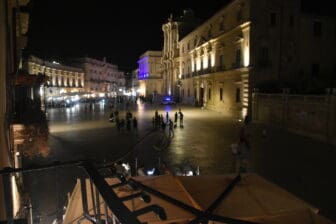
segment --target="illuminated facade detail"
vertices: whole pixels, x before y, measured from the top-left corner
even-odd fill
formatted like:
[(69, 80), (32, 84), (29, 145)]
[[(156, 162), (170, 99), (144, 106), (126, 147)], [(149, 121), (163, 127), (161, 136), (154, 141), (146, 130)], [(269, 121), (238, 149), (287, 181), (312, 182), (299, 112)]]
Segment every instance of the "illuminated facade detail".
[[(286, 0), (264, 4), (263, 1), (257, 0), (252, 4), (259, 7), (251, 7), (252, 0), (233, 0), (200, 25), (184, 36), (180, 36), (179, 22), (170, 18), (168, 23), (163, 25), (164, 37), (164, 49), (162, 58), (165, 90), (174, 90), (176, 86), (180, 86), (180, 91), (172, 91), (173, 95), (178, 95), (186, 103), (202, 106), (231, 116), (238, 117), (251, 113), (251, 90), (266, 82), (291, 81), (296, 80), (299, 73), (312, 74), (312, 64), (318, 64), (320, 73), (331, 74), (334, 66), (333, 57), (327, 56), (323, 57), (324, 52), (332, 52), (336, 47), (332, 34), (323, 33), (329, 41), (321, 41), (312, 33), (314, 21), (321, 20), (326, 29), (334, 29), (335, 21), (328, 20), (327, 17), (308, 16), (301, 12), (300, 0)], [(275, 17), (284, 20), (272, 25), (269, 19), (269, 14), (277, 14), (283, 11), (284, 14)], [(286, 11), (296, 15), (292, 26), (286, 22), (287, 16)], [(236, 103), (236, 88), (240, 91), (240, 100)], [(311, 49), (313, 54), (306, 54), (307, 49)], [(182, 94), (189, 89), (193, 94)], [(175, 70), (179, 72), (178, 76), (174, 75)], [(207, 98), (210, 89), (212, 96)], [(316, 43), (320, 47), (314, 48)]]
[[(164, 94), (172, 95), (175, 97), (179, 96), (181, 92), (181, 79), (178, 78), (183, 76), (180, 74), (181, 70), (180, 66), (182, 65), (179, 59), (178, 59), (181, 54), (186, 54), (190, 47), (190, 43), (186, 43), (183, 45), (179, 42), (181, 38), (198, 25), (199, 21), (195, 18), (193, 12), (190, 10), (184, 10), (183, 16), (179, 17), (178, 19), (174, 19), (172, 15), (168, 18), (168, 22), (162, 25), (162, 30), (164, 34), (164, 40), (162, 56), (162, 66), (163, 84)], [(181, 46), (187, 46), (186, 50)]]
[(145, 53), (141, 55), (138, 61), (138, 77), (140, 89), (139, 92), (140, 95), (148, 97), (149, 96), (153, 96), (153, 98), (159, 99), (160, 95), (164, 94), (163, 89), (162, 70), (161, 66), (161, 62), (162, 52), (160, 51), (146, 51)]
[(49, 79), (47, 86), (44, 92), (47, 99), (59, 97), (67, 94), (74, 93), (82, 93), (84, 90), (84, 71), (79, 68), (70, 66), (66, 66), (59, 63), (46, 61), (34, 56), (30, 56), (28, 60), (28, 70), (29, 74), (34, 75), (46, 75)]
[[(248, 85), (250, 68), (249, 67), (250, 49), (249, 45), (250, 25), (248, 8), (240, 6), (241, 1), (235, 1), (222, 9), (212, 17), (200, 26), (197, 26), (186, 35), (181, 36), (179, 27), (181, 23), (174, 21), (170, 18), (167, 23), (163, 25), (164, 37), (164, 43), (162, 60), (165, 90), (182, 100), (183, 102), (206, 107), (217, 111), (226, 112), (233, 116), (242, 116), (242, 111), (248, 111)], [(234, 20), (230, 20), (230, 16), (237, 16), (233, 15), (239, 3), (240, 10), (239, 21)], [(242, 99), (238, 102), (231, 99), (235, 97), (237, 87), (241, 92)], [(182, 94), (187, 92), (191, 92), (195, 94)], [(231, 28), (225, 31), (225, 27)]]
[[(123, 94), (125, 90), (125, 86), (126, 84), (124, 72), (119, 70), (117, 65), (112, 64), (106, 61), (106, 59), (100, 60), (95, 59), (86, 57), (87, 58), (81, 58), (73, 59), (72, 64), (82, 68), (85, 74), (85, 92), (89, 94), (93, 97), (97, 97), (101, 96), (112, 97)], [(123, 91), (119, 91), (120, 88)]]

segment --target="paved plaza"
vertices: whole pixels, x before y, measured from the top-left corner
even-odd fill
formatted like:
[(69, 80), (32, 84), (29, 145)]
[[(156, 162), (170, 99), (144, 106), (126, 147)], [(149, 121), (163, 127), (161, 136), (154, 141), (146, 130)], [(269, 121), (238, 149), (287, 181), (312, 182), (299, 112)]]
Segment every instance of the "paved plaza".
[[(114, 123), (109, 122), (108, 118), (111, 110), (107, 105), (96, 104), (93, 109), (87, 109), (83, 104), (72, 108), (49, 109), (48, 116), (50, 127), (50, 145), (51, 151), (48, 158), (38, 158), (25, 162), (26, 166), (34, 164), (44, 164), (56, 161), (64, 161), (86, 159), (97, 161), (113, 161), (119, 158), (132, 159), (136, 158), (141, 163), (154, 163), (158, 160), (167, 162), (168, 166), (172, 168), (188, 163), (199, 166), (200, 174), (225, 174), (235, 172), (235, 160), (229, 145), (237, 141), (240, 122), (223, 116), (222, 114), (194, 107), (178, 106), (144, 105), (146, 104), (131, 105), (129, 109), (138, 119), (138, 131), (118, 131)], [(336, 148), (308, 138), (286, 132), (279, 129), (251, 123), (251, 153), (249, 171), (257, 173), (302, 198), (313, 205), (321, 209), (321, 213), (335, 220), (336, 182), (333, 173), (336, 169), (336, 165), (333, 161), (336, 157)], [(80, 169), (68, 168), (63, 168), (41, 172), (33, 172), (25, 176), (25, 183), (35, 201), (35, 212), (40, 214), (43, 220), (53, 219), (57, 213), (61, 204), (66, 200), (66, 193), (71, 191), (78, 176), (85, 175)], [(184, 128), (177, 127), (174, 131), (174, 135), (168, 147), (158, 151), (154, 146), (160, 143), (162, 134), (160, 130), (152, 132), (152, 118), (156, 110), (165, 117), (167, 110), (173, 121), (173, 115), (180, 107), (184, 115)], [(124, 116), (126, 110), (125, 106), (119, 106), (120, 116)], [(266, 130), (267, 136), (263, 138), (262, 131)]]

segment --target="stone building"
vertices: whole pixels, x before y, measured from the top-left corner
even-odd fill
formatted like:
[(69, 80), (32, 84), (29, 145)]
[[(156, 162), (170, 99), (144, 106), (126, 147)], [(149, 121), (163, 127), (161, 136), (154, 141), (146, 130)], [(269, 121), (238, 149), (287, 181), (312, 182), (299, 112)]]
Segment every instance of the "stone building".
[(71, 63), (83, 69), (85, 74), (84, 79), (85, 87), (84, 85), (85, 92), (90, 93), (92, 97), (112, 97), (117, 95), (121, 95), (125, 89), (125, 81), (124, 72), (119, 70), (117, 65), (112, 64), (106, 61), (106, 59), (100, 60), (95, 59), (87, 57), (83, 58), (79, 58), (71, 60)]
[[(21, 56), (22, 50), (26, 47), (27, 39), (27, 34), (29, 26), (29, 14), (26, 6), (29, 5), (30, 0), (20, 0), (16, 1), (12, 0), (0, 1), (0, 169), (9, 168), (17, 168), (18, 166), (15, 159), (15, 152), (10, 137), (10, 128), (13, 124), (13, 114), (15, 114), (14, 103), (15, 82), (19, 74), (18, 73), (22, 60)], [(16, 179), (20, 174), (2, 174), (0, 177), (0, 220), (3, 222), (16, 222), (18, 218), (22, 218), (19, 214), (23, 207), (21, 203), (21, 196), (20, 191), (21, 187)]]
[(288, 0), (275, 1), (259, 0), (252, 1), (248, 0), (235, 0), (228, 3), (210, 18), (186, 35), (179, 35), (179, 23), (171, 17), (167, 23), (163, 25), (164, 37), (164, 42), (162, 62), (164, 70), (163, 75), (164, 87), (168, 93), (181, 97), (184, 103), (194, 104), (235, 117), (240, 118), (251, 112), (251, 95), (254, 88), (258, 88), (271, 82), (276, 83), (282, 83), (291, 82), (312, 77), (319, 77), (330, 74), (335, 71), (335, 61), (331, 54), (335, 49), (335, 18), (311, 14), (304, 12), (299, 0), (292, 1)]
[(145, 53), (141, 55), (139, 60), (138, 61), (138, 70), (139, 90), (139, 94), (146, 97), (151, 96), (159, 96), (163, 94), (162, 77), (161, 60), (162, 52), (160, 51), (146, 51)]
[(48, 101), (55, 100), (60, 97), (69, 96), (76, 94), (82, 94), (84, 91), (84, 72), (82, 69), (75, 67), (62, 65), (57, 62), (53, 61), (53, 62), (46, 61), (34, 56), (30, 56), (28, 60), (28, 70), (29, 74), (36, 75), (42, 74), (48, 76), (48, 82), (44, 89), (42, 86), (41, 92), (43, 96)]

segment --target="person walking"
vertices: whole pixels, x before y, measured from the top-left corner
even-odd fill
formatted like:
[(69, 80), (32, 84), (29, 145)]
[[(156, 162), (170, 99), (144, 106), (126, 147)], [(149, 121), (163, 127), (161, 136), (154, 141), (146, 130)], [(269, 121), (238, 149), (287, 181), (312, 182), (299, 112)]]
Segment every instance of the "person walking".
[(174, 125), (172, 120), (170, 118), (169, 121), (169, 136), (171, 139), (174, 135)]
[(166, 115), (166, 122), (170, 121), (169, 120), (169, 114), (167, 110)]
[(175, 116), (174, 123), (177, 123), (178, 117), (178, 113), (176, 111)]
[(239, 168), (238, 172), (240, 173), (249, 171), (248, 170), (248, 166), (250, 149), (251, 148), (250, 141), (250, 119), (248, 115), (246, 117), (245, 115), (244, 123), (240, 129), (239, 132), (239, 137), (237, 149), (237, 155), (239, 164)]
[(180, 127), (183, 128), (183, 122), (184, 116), (182, 112), (180, 110)]

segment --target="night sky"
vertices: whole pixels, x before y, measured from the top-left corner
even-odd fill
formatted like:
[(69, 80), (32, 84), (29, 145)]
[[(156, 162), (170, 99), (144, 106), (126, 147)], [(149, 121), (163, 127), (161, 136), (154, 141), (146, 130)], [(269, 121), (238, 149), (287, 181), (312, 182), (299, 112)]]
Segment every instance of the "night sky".
[(30, 13), (31, 17), (30, 29), (28, 36), (28, 45), (25, 51), (26, 55), (32, 54), (39, 57), (49, 60), (56, 60), (61, 61), (69, 57), (77, 57), (86, 56), (101, 59), (106, 56), (107, 60), (119, 66), (120, 69), (128, 72), (137, 67), (137, 61), (140, 55), (147, 50), (161, 50), (163, 46), (163, 38), (162, 25), (167, 19), (172, 12), (175, 15), (181, 15), (184, 9), (189, 8), (193, 9), (196, 16), (203, 21), (208, 18), (221, 8), (229, 0), (207, 0), (207, 6), (204, 6), (204, 1), (187, 0), (161, 1), (105, 1), (91, 0), (87, 1), (71, 0), (31, 0), (32, 2)]
[[(163, 33), (161, 29), (163, 23), (165, 23), (170, 14), (181, 15), (184, 9), (191, 8), (197, 17), (204, 21), (210, 17), (222, 7), (227, 4), (230, 0), (208, 0), (204, 1), (192, 0), (171, 0), (167, 1), (163, 0), (149, 1), (123, 0), (119, 1), (109, 0), (31, 0), (30, 13), (31, 18), (28, 37), (28, 45), (24, 52), (27, 55), (32, 54), (47, 60), (56, 60), (61, 62), (65, 59), (71, 57), (82, 57), (86, 56), (101, 59), (105, 56), (108, 61), (118, 65), (121, 70), (128, 72), (136, 68), (139, 56), (147, 50), (161, 50), (163, 46)], [(317, 10), (316, 1), (310, 0), (302, 0), (306, 5), (306, 11), (312, 11)], [(325, 3), (329, 0), (320, 0), (319, 2)]]

